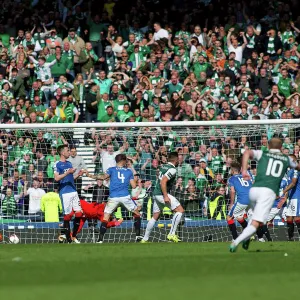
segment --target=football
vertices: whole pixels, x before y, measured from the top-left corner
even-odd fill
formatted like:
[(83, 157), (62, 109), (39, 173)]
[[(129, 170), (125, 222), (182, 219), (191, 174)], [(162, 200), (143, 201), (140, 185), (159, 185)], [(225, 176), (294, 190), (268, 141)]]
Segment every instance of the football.
[(19, 239), (17, 235), (13, 234), (14, 235), (10, 235), (9, 238), (10, 243), (14, 244), (18, 244), (20, 240)]

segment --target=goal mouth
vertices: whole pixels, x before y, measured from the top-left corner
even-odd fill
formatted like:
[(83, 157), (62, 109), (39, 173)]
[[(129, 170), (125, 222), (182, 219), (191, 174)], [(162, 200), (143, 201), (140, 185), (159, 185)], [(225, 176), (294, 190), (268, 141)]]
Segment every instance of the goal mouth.
[[(142, 234), (151, 218), (154, 200), (153, 190), (158, 178), (158, 169), (168, 161), (168, 153), (175, 150), (179, 155), (179, 164), (176, 168), (177, 173), (176, 178), (169, 192), (178, 199), (186, 212), (179, 225), (177, 234), (184, 242), (224, 242), (233, 240), (226, 221), (229, 211), (229, 191), (227, 183), (230, 176), (230, 167), (233, 161), (240, 161), (243, 152), (247, 149), (267, 150), (269, 140), (273, 137), (280, 137), (283, 142), (282, 153), (299, 155), (300, 139), (300, 120), (288, 120), (217, 121), (203, 122), (148, 122), (116, 123), (44, 124), (32, 124), (28, 126), (17, 124), (0, 124), (0, 134), (5, 142), (2, 151), (2, 158), (0, 167), (2, 183), (2, 203), (0, 221), (1, 242), (8, 242), (9, 235), (16, 234), (22, 243), (59, 243), (58, 239), (63, 233), (61, 225), (63, 221), (59, 203), (53, 210), (50, 200), (42, 203), (42, 189), (45, 194), (57, 191), (58, 186), (54, 179), (53, 167), (59, 157), (56, 151), (57, 146), (65, 144), (76, 149), (76, 156), (81, 157), (89, 174), (103, 174), (114, 162), (114, 155), (121, 152), (127, 155), (128, 167), (133, 168), (138, 177), (138, 188), (130, 191), (132, 197), (142, 211)], [(133, 215), (120, 206), (114, 213), (115, 220), (124, 219), (123, 223), (108, 229), (104, 241), (113, 243), (122, 242), (135, 242)], [(90, 202), (106, 202), (108, 198), (109, 181), (96, 180), (84, 175), (75, 182), (80, 198)], [(150, 241), (165, 242), (172, 222), (172, 212), (167, 208), (162, 208), (160, 217), (150, 237)], [(82, 242), (95, 242), (99, 235), (100, 220), (87, 220), (77, 238)], [(286, 240), (284, 225), (284, 215), (278, 213), (271, 224), (271, 234), (274, 240)], [(255, 161), (249, 161), (249, 169), (255, 176), (256, 166)], [(219, 191), (220, 186), (226, 190), (223, 196)], [(241, 227), (236, 223), (239, 232)], [(2, 206), (5, 198), (5, 207)], [(27, 182), (25, 194), (25, 182)]]

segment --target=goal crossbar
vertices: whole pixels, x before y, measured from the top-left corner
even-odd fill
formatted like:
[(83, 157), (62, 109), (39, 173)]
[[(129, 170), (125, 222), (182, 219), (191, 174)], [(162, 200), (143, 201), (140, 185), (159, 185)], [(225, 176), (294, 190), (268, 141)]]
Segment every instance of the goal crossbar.
[(42, 124), (40, 123), (24, 125), (26, 124), (0, 124), (0, 129), (41, 129), (47, 129), (74, 128), (115, 128), (138, 127), (188, 127), (198, 127), (202, 126), (206, 127), (217, 126), (240, 126), (263, 125), (295, 125), (300, 124), (300, 119), (279, 119), (277, 120), (245, 120), (223, 121), (185, 121), (163, 122), (141, 122), (119, 123), (60, 123)]

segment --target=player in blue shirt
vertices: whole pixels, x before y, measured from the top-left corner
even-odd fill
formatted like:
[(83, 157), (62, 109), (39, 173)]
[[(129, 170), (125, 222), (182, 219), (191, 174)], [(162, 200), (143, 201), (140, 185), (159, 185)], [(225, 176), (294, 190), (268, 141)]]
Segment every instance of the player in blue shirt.
[(103, 221), (100, 228), (100, 234), (97, 243), (103, 243), (103, 239), (107, 229), (107, 223), (109, 222), (111, 214), (115, 211), (117, 207), (121, 204), (129, 211), (133, 213), (134, 219), (134, 224), (136, 235), (136, 241), (139, 241), (143, 238), (140, 236), (141, 220), (140, 215), (137, 204), (131, 198), (129, 191), (129, 187), (136, 188), (137, 183), (132, 170), (126, 167), (127, 162), (127, 158), (125, 154), (119, 154), (115, 157), (116, 163), (116, 167), (112, 167), (107, 169), (105, 174), (97, 176), (97, 179), (105, 180), (110, 178), (109, 199), (105, 208)]
[[(289, 200), (287, 208), (287, 219), (288, 237), (290, 241), (294, 241), (294, 230), (295, 222), (297, 227), (299, 235), (300, 235), (300, 171), (299, 171), (292, 169), (288, 172), (288, 185), (284, 190), (283, 192), (285, 193), (289, 192)], [(294, 155), (290, 155), (291, 158), (295, 161), (297, 160), (295, 156)]]
[(241, 168), (240, 164), (233, 162), (231, 166), (231, 172), (232, 176), (229, 178), (228, 183), (230, 190), (230, 206), (231, 208), (227, 217), (227, 223), (232, 235), (234, 241), (238, 236), (237, 229), (235, 223), (235, 219), (239, 222), (243, 229), (247, 227), (247, 222), (244, 217), (245, 214), (249, 205), (249, 192), (252, 185), (252, 180), (244, 180), (240, 172)]
[[(284, 177), (281, 182), (280, 187), (280, 191), (279, 195), (276, 199), (270, 212), (269, 215), (267, 223), (268, 225), (272, 225), (274, 218), (278, 215), (282, 218), (284, 219), (284, 211), (286, 207), (287, 192), (286, 194), (283, 193), (284, 189), (288, 186), (288, 178), (286, 177)], [(289, 170), (292, 171), (294, 171), (294, 169)]]
[(60, 156), (60, 160), (55, 163), (54, 167), (54, 179), (58, 182), (59, 186), (59, 193), (64, 213), (64, 232), (68, 243), (74, 242), (75, 243), (79, 243), (76, 237), (71, 238), (70, 233), (70, 221), (74, 211), (75, 215), (73, 226), (73, 232), (77, 232), (80, 224), (80, 220), (82, 216), (82, 212), (81, 208), (80, 201), (75, 185), (74, 180), (85, 173), (82, 169), (74, 178), (74, 172), (77, 170), (73, 168), (71, 163), (67, 160), (70, 155), (70, 151), (69, 147), (65, 145), (62, 145), (57, 148), (57, 150)]

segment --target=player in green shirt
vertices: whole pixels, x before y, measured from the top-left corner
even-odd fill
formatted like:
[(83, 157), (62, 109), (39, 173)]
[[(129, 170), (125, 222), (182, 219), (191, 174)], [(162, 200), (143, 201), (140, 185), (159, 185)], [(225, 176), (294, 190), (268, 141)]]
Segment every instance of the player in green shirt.
[(242, 174), (244, 179), (248, 180), (250, 177), (247, 171), (249, 158), (257, 161), (257, 174), (255, 178), (255, 182), (249, 192), (249, 196), (253, 210), (252, 220), (237, 239), (233, 241), (230, 247), (230, 252), (236, 252), (238, 245), (243, 241), (243, 248), (248, 251), (251, 236), (256, 232), (260, 225), (266, 223), (271, 209), (276, 197), (279, 193), (280, 185), (281, 181), (289, 167), (300, 169), (300, 166), (295, 163), (292, 158), (281, 153), (282, 145), (281, 139), (277, 138), (272, 138), (269, 143), (269, 152), (264, 152), (260, 150), (246, 150), (243, 155), (242, 164)]
[(172, 220), (172, 225), (169, 233), (167, 239), (174, 242), (181, 242), (176, 234), (177, 227), (181, 220), (184, 210), (179, 201), (173, 196), (169, 194), (169, 192), (175, 183), (176, 175), (176, 167), (179, 161), (177, 152), (171, 152), (168, 157), (168, 163), (162, 166), (159, 171), (159, 176), (156, 182), (153, 194), (153, 201), (154, 199), (153, 208), (153, 215), (152, 219), (148, 222), (144, 237), (140, 243), (146, 243), (155, 224), (159, 217), (161, 212), (165, 206), (169, 207), (174, 213)]

